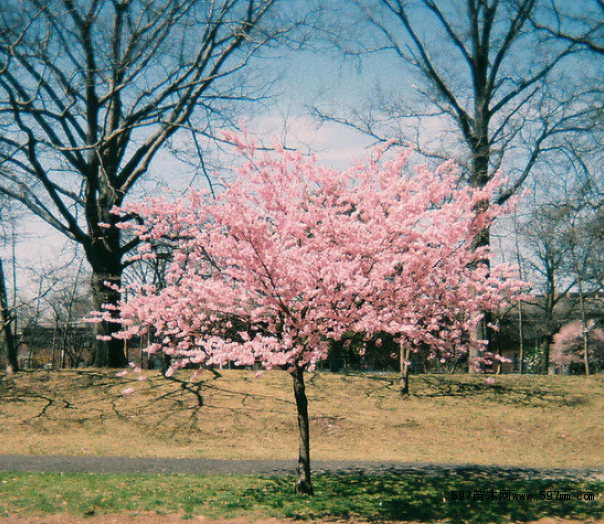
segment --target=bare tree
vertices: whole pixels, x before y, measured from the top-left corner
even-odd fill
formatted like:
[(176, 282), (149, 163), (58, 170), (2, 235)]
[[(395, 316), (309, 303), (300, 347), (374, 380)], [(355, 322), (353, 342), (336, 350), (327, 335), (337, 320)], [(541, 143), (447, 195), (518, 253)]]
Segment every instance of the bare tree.
[(532, 303), (540, 312), (539, 342), (540, 354), (540, 371), (544, 374), (549, 373), (552, 340), (561, 325), (556, 313), (558, 306), (567, 299), (569, 293), (576, 285), (575, 279), (566, 272), (569, 254), (566, 238), (568, 233), (567, 224), (571, 209), (558, 203), (535, 205), (518, 229), (522, 238), (523, 254), (536, 295)]
[[(120, 206), (145, 175), (157, 154), (181, 128), (208, 136), (212, 123), (232, 102), (251, 96), (235, 78), (259, 49), (282, 32), (274, 16), (276, 0), (5, 0), (0, 16), (0, 121), (4, 131), (0, 138), (0, 160), (7, 168), (0, 173), (0, 193), (17, 200), (68, 238), (82, 245), (91, 270), (94, 307), (118, 303), (125, 254), (134, 244), (123, 240), (118, 227), (120, 219), (111, 213), (113, 206)], [(108, 321), (96, 326), (98, 338), (93, 364), (97, 366), (121, 366), (126, 362), (121, 342), (110, 339), (117, 326)]]
[(601, 288), (604, 239), (601, 234), (600, 213), (601, 191), (600, 187), (601, 181), (593, 176), (595, 170), (592, 165), (599, 165), (600, 154), (592, 148), (590, 141), (576, 141), (557, 151), (556, 165), (549, 168), (556, 176), (546, 184), (544, 180), (533, 190), (534, 201), (530, 207), (530, 211), (519, 228), (522, 238), (523, 256), (537, 292), (533, 302), (542, 312), (540, 325), (541, 371), (545, 373), (549, 371), (550, 349), (555, 333), (571, 317), (579, 319), (587, 332), (588, 322), (594, 319), (595, 306), (594, 295)]
[[(18, 357), (18, 345), (15, 339), (14, 332), (15, 317), (13, 308), (10, 307), (9, 299), (9, 295), (7, 287), (2, 256), (0, 256), (0, 361), (3, 368), (10, 372), (15, 372), (19, 371)], [(7, 235), (7, 229), (12, 218), (9, 203), (0, 194), (0, 246), (3, 242)]]
[[(355, 33), (362, 42), (348, 41), (340, 44), (348, 53), (366, 60), (368, 56), (387, 53), (397, 59), (409, 78), (408, 90), (390, 96), (382, 93), (366, 112), (356, 110), (344, 115), (321, 109), (316, 110), (319, 116), (351, 126), (381, 141), (398, 136), (405, 142), (410, 141), (430, 158), (454, 157), (464, 168), (463, 175), (468, 183), (481, 188), (503, 167), (510, 178), (508, 185), (501, 190), (496, 203), (503, 204), (522, 187), (543, 155), (554, 145), (558, 137), (571, 133), (579, 133), (592, 125), (593, 108), (578, 102), (579, 87), (573, 88), (570, 82), (556, 83), (562, 73), (560, 66), (573, 56), (577, 44), (542, 37), (531, 24), (531, 17), (539, 13), (541, 1), (535, 0), (508, 2), (497, 0), (454, 0), (450, 2), (438, 2), (434, 0), (354, 0), (370, 30)], [(491, 339), (486, 318), (473, 336), (478, 339)], [(490, 245), (490, 231), (486, 228), (477, 240), (477, 247)]]
[(565, 2), (561, 0), (552, 0), (549, 5), (550, 11), (548, 19), (534, 19), (535, 26), (555, 37), (577, 45), (585, 49), (600, 55), (604, 55), (604, 0), (584, 0), (579, 7), (571, 2)]
[(45, 301), (48, 305), (53, 333), (52, 356), (51, 361), (54, 366), (60, 368), (81, 366), (85, 361), (85, 354), (90, 351), (90, 334), (89, 325), (82, 324), (82, 318), (87, 317), (91, 309), (91, 303), (89, 289), (82, 285), (82, 274), (85, 269), (81, 255), (73, 260), (72, 264), (61, 270), (55, 277)]
[[(552, 38), (572, 45), (578, 50), (582, 51), (583, 66), (580, 75), (582, 81), (590, 82), (590, 77), (594, 80), (590, 92), (591, 98), (585, 102), (593, 106), (597, 119), (594, 123), (594, 131), (601, 133), (604, 116), (604, 91), (601, 80), (603, 72), (604, 60), (604, 0), (586, 0), (577, 5), (572, 2), (566, 2), (562, 0), (552, 0), (547, 2), (545, 12), (547, 16), (533, 18), (532, 22), (537, 29)], [(602, 139), (601, 134), (595, 141), (596, 147), (591, 149), (599, 156), (597, 163), (590, 165), (585, 159), (585, 155), (579, 155), (577, 161), (593, 181), (602, 177), (601, 159), (602, 155)], [(601, 216), (604, 216), (604, 201), (601, 190), (596, 205), (600, 207), (600, 222), (602, 222)]]
[[(582, 131), (590, 109), (571, 102), (579, 94), (567, 83), (564, 89), (557, 88), (554, 79), (558, 66), (576, 50), (575, 43), (562, 44), (541, 38), (530, 23), (530, 17), (537, 14), (538, 0), (521, 0), (517, 2), (503, 2), (499, 0), (455, 0), (446, 4), (429, 0), (355, 0), (372, 30), (373, 38), (356, 46), (348, 45), (347, 52), (356, 54), (393, 53), (411, 75), (415, 94), (407, 93), (387, 99), (384, 95), (368, 112), (342, 117), (317, 111), (320, 115), (355, 127), (383, 142), (397, 133), (405, 140), (421, 139), (416, 127), (427, 126), (431, 137), (439, 134), (438, 151), (427, 145), (420, 150), (429, 156), (449, 158), (454, 155), (466, 169), (465, 176), (470, 184), (481, 187), (503, 166), (514, 169), (516, 176), (498, 198), (498, 204), (506, 201), (522, 186), (553, 137), (564, 133)], [(454, 152), (442, 151), (443, 144), (454, 148)], [(503, 162), (506, 155), (518, 157), (513, 161)]]
[(578, 300), (578, 314), (582, 329), (583, 353), (585, 374), (589, 375), (592, 371), (591, 362), (590, 333), (595, 327), (594, 319), (589, 317), (593, 314), (593, 309), (590, 305), (596, 297), (596, 293), (600, 288), (603, 273), (602, 266), (602, 254), (603, 246), (601, 231), (594, 227), (599, 218), (596, 213), (600, 210), (594, 208), (583, 200), (578, 203), (572, 220), (568, 226), (568, 234), (566, 240), (570, 257), (568, 271), (574, 278), (576, 282), (575, 294)]

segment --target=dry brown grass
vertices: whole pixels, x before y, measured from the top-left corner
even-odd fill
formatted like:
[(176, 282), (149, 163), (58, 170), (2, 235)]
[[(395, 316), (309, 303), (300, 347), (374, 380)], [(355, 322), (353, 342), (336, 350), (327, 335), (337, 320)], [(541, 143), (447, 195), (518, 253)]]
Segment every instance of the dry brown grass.
[[(309, 376), (308, 387), (312, 425), (312, 443), (314, 459), (374, 460), (488, 464), (533, 467), (604, 467), (604, 376), (580, 377), (500, 376), (495, 386), (487, 386), (481, 376), (412, 376), (412, 395), (404, 401), (398, 394), (395, 375), (338, 375), (318, 373)], [(140, 456), (240, 459), (293, 459), (296, 455), (295, 411), (290, 378), (285, 372), (267, 372), (257, 379), (253, 371), (223, 371), (220, 377), (204, 371), (199, 382), (188, 382), (189, 373), (179, 375), (179, 381), (171, 381), (152, 373), (145, 382), (138, 382), (133, 375), (120, 379), (113, 372), (85, 371), (35, 372), (0, 377), (0, 436), (5, 454)], [(125, 397), (120, 391), (129, 386), (137, 388), (135, 393)]]

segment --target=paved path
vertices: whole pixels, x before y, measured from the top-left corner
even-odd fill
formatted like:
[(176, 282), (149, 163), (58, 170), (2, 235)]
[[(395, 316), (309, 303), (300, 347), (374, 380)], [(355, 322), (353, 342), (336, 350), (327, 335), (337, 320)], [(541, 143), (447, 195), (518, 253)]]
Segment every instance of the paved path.
[[(296, 466), (296, 461), (262, 460), (233, 460), (187, 459), (60, 456), (30, 456), (0, 455), (0, 471), (45, 472), (82, 472), (105, 473), (192, 474), (204, 475), (221, 474), (281, 474), (293, 472)], [(563, 478), (575, 478), (604, 481), (604, 468), (560, 469), (551, 469), (487, 466), (472, 464), (445, 464), (360, 461), (313, 461), (313, 471), (339, 472), (357, 470), (375, 473), (421, 473), (434, 474), (471, 472), (502, 476), (515, 476), (524, 475), (532, 477)]]

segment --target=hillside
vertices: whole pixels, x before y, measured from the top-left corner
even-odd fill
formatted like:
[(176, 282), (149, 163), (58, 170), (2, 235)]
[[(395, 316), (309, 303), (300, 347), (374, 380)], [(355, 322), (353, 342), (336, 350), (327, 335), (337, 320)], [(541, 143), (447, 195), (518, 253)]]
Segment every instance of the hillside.
[[(340, 375), (317, 372), (308, 378), (313, 455), (314, 459), (406, 461), (489, 464), (531, 467), (564, 467), (571, 468), (604, 466), (603, 413), (604, 409), (604, 377), (500, 376), (494, 385), (487, 385), (483, 376), (463, 376), (425, 375), (412, 377), (412, 395), (404, 400), (398, 395), (396, 375)], [(34, 372), (0, 377), (0, 434), (4, 454), (137, 456), (182, 458), (261, 459), (292, 459), (296, 457), (297, 441), (291, 379), (285, 372), (267, 372), (258, 377), (254, 371), (222, 371), (219, 376), (205, 370), (195, 382), (184, 372), (171, 381), (152, 372), (144, 379), (133, 373), (121, 378), (113, 372), (80, 370), (57, 372)], [(121, 394), (130, 387), (136, 389), (130, 395)]]

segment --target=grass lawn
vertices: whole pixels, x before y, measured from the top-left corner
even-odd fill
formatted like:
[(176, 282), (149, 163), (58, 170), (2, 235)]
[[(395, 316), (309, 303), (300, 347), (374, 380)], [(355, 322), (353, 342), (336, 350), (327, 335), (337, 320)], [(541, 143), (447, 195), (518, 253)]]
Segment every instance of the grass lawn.
[[(567, 480), (525, 479), (512, 474), (492, 479), (468, 472), (462, 475), (391, 474), (384, 476), (355, 473), (319, 475), (315, 479), (316, 496), (302, 497), (293, 494), (293, 477), (218, 477), (86, 474), (0, 474), (0, 515), (35, 515), (60, 513), (75, 516), (108, 515), (178, 515), (183, 519), (192, 519), (200, 515), (209, 520), (242, 519), (249, 521), (272, 519), (278, 520), (378, 522), (443, 522), (500, 523), (533, 521), (544, 518), (577, 519), (583, 522), (592, 521), (604, 515), (603, 482), (579, 482)], [(592, 493), (595, 500), (577, 501), (578, 497), (590, 499)], [(481, 501), (477, 490), (483, 490)]]
[[(494, 386), (487, 386), (481, 376), (412, 376), (412, 395), (404, 401), (398, 394), (396, 375), (338, 375), (319, 373), (309, 376), (308, 389), (313, 459), (408, 461), (570, 468), (604, 466), (604, 376), (580, 377), (540, 376), (500, 376)], [(5, 454), (148, 456), (153, 457), (239, 459), (291, 459), (296, 458), (297, 436), (291, 379), (285, 372), (269, 372), (257, 378), (252, 371), (223, 371), (219, 378), (206, 371), (198, 382), (188, 382), (189, 375), (181, 374), (177, 383), (152, 373), (146, 381), (136, 381), (136, 376), (116, 377), (114, 372), (83, 371), (35, 372), (0, 378), (0, 440)], [(136, 392), (126, 397), (120, 393), (126, 387), (136, 387)]]
[[(2, 474), (0, 478), (0, 515), (74, 514), (164, 515), (187, 517), (263, 519), (350, 520), (357, 522), (510, 522), (557, 518), (589, 522), (604, 516), (604, 483), (560, 479), (526, 478), (509, 472), (490, 476), (470, 470), (436, 475), (394, 473), (384, 476), (356, 473), (317, 475), (315, 482), (316, 497), (307, 499), (292, 495), (292, 478), (26, 474)], [(411, 397), (400, 399), (395, 375), (337, 375), (318, 373), (309, 376), (308, 387), (313, 459), (402, 461), (556, 468), (604, 467), (604, 377), (501, 376), (489, 387), (481, 376), (413, 376)], [(258, 377), (252, 371), (223, 371), (219, 378), (205, 371), (197, 381), (190, 381), (190, 374), (182, 373), (173, 382), (152, 373), (142, 382), (133, 374), (119, 378), (113, 372), (85, 371), (35, 372), (0, 377), (0, 438), (3, 454), (129, 456), (246, 459), (295, 459), (298, 447), (291, 379), (285, 372), (270, 372)], [(585, 493), (593, 493), (594, 500), (576, 500)], [(131, 386), (137, 390), (127, 397), (120, 393)], [(531, 494), (534, 500), (517, 500), (521, 494)], [(517, 495), (516, 500), (505, 500), (505, 492)]]

